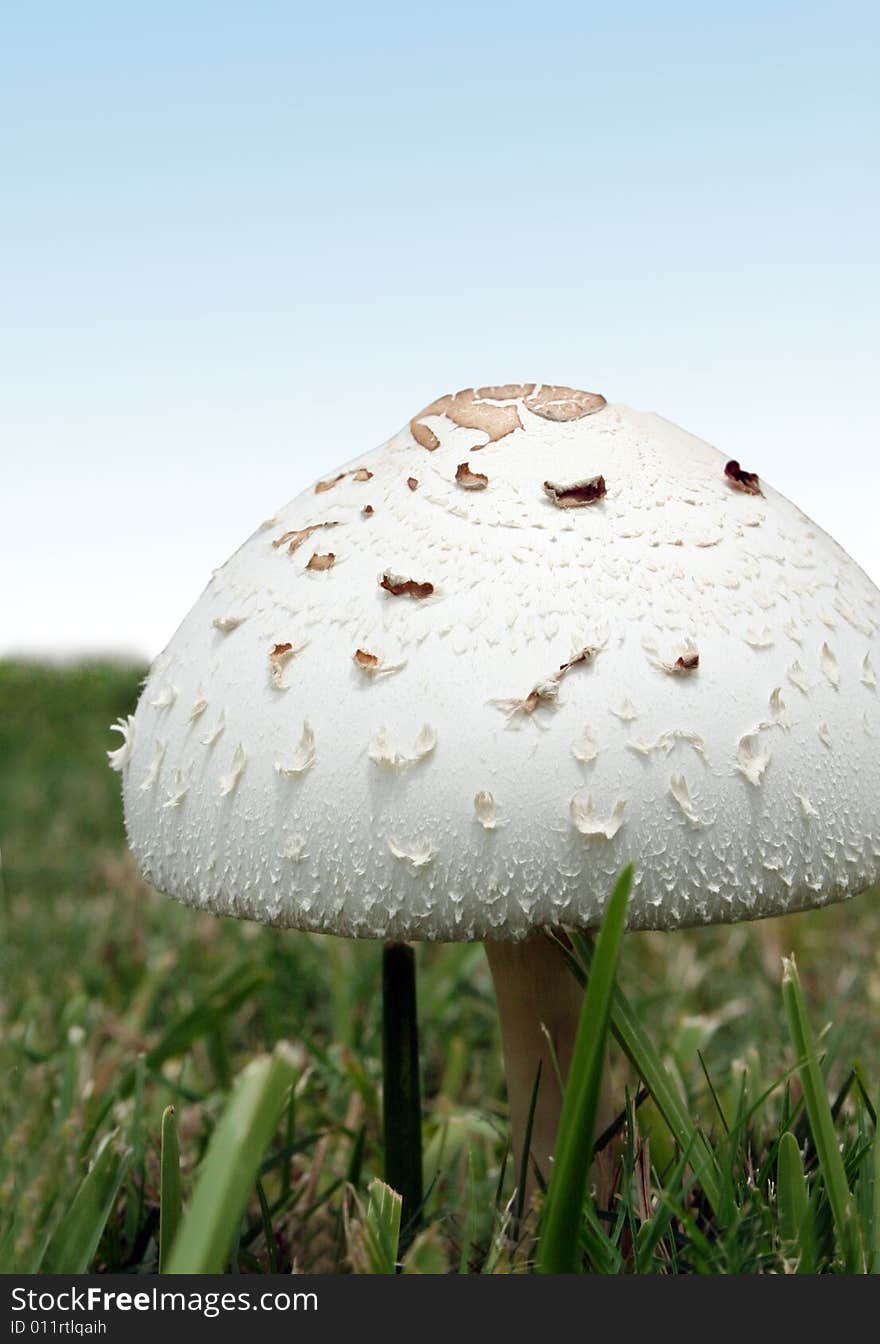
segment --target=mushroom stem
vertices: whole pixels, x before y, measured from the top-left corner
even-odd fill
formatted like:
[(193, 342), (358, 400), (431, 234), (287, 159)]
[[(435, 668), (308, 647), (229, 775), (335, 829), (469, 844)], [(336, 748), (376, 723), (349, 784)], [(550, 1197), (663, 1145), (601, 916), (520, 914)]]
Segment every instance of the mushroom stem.
[(402, 1197), (401, 1250), (405, 1250), (416, 1230), (423, 1200), (421, 1113), (415, 959), (413, 947), (405, 942), (386, 942), (383, 951), (383, 1109), (386, 1182)]
[(535, 1167), (547, 1181), (561, 1112), (562, 1094), (559, 1078), (567, 1078), (583, 1002), (583, 993), (567, 966), (562, 951), (541, 929), (520, 942), (488, 941), (484, 943), (498, 1003), (511, 1124), (516, 1180), (522, 1168), (523, 1149), (531, 1102), (539, 1067), (541, 1072), (532, 1125), (526, 1190), (520, 1196), (521, 1207), (526, 1208), (535, 1182)]

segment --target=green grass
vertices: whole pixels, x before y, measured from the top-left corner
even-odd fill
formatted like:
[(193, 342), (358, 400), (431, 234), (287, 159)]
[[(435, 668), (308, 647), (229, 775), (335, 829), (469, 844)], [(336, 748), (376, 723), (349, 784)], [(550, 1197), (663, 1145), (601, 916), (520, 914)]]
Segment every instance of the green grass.
[(580, 1235), (585, 1200), (589, 1198), (588, 1190), (597, 1115), (604, 1073), (606, 1042), (613, 1001), (618, 960), (625, 929), (627, 907), (633, 884), (633, 869), (629, 865), (618, 880), (611, 895), (598, 937), (587, 981), (580, 1021), (561, 1113), (551, 1175), (541, 1219), (537, 1263), (540, 1273), (577, 1273), (582, 1257)]
[[(103, 664), (65, 669), (0, 662), (0, 1128), (0, 1268), (156, 1272), (159, 1259), (161, 1190), (171, 1224), (198, 1215), (206, 1233), (217, 1231), (214, 1212), (200, 1216), (199, 1184), (218, 1150), (233, 1190), (224, 1205), (232, 1220), (205, 1253), (239, 1271), (386, 1271), (398, 1232), (396, 1203), (382, 1187), (380, 947), (202, 917), (159, 896), (140, 881), (125, 850), (118, 778), (106, 766), (110, 722), (133, 708), (143, 670)], [(627, 1120), (602, 1159), (612, 1174), (583, 1199), (575, 1261), (598, 1272), (722, 1273), (840, 1271), (856, 1262), (880, 1269), (880, 1147), (874, 1142), (874, 1106), (880, 1094), (880, 897), (876, 895), (783, 921), (623, 939), (610, 1017), (607, 1070)], [(426, 1193), (420, 1232), (404, 1255), (407, 1272), (522, 1272), (536, 1253), (528, 1231), (517, 1245), (508, 1206), (515, 1176), (509, 1154), (500, 1047), (490, 981), (479, 946), (418, 948)], [(266, 1072), (279, 1042), (297, 1052), (293, 1079)], [(583, 976), (592, 955), (590, 940), (576, 939), (572, 956)], [(799, 977), (782, 985), (782, 956), (794, 953)], [(642, 1081), (653, 1095), (634, 1105)]]

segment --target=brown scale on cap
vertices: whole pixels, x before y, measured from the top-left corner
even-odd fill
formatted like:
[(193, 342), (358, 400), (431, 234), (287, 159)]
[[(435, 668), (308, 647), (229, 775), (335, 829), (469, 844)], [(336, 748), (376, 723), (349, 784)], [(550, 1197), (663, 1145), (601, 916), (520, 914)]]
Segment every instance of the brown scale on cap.
[(423, 421), (428, 417), (442, 415), (459, 427), (479, 430), (487, 434), (489, 443), (495, 443), (523, 426), (518, 407), (514, 403), (519, 402), (531, 412), (547, 420), (565, 422), (578, 419), (602, 409), (607, 404), (601, 395), (560, 386), (529, 383), (467, 389), (438, 398), (410, 421), (410, 429), (417, 443), (431, 452), (439, 448), (439, 439)]
[(394, 664), (387, 663), (378, 655), (362, 648), (358, 648), (351, 657), (359, 669), (366, 674), (369, 679), (375, 679), (401, 671), (406, 664), (405, 660)]
[(569, 661), (561, 665), (558, 671), (555, 675), (556, 681), (561, 680), (564, 675), (571, 669), (580, 664), (585, 664), (592, 661), (596, 653), (596, 649), (591, 646), (586, 646), (575, 654)]
[(518, 411), (515, 405), (500, 406), (481, 401), (472, 388), (442, 397), (420, 412), (409, 424), (414, 438), (419, 445), (429, 451), (435, 451), (440, 445), (440, 441), (431, 429), (421, 422), (427, 417), (443, 415), (454, 424), (460, 427), (479, 430), (487, 434), (489, 443), (497, 442), (522, 426)]
[(486, 489), (488, 483), (488, 477), (481, 473), (472, 472), (467, 461), (458, 465), (455, 477), (456, 483), (463, 489), (475, 491)]
[(745, 493), (759, 496), (763, 495), (758, 474), (743, 470), (737, 460), (730, 460), (725, 467), (725, 476), (733, 489)]
[(314, 494), (320, 494), (328, 491), (334, 488), (338, 483), (344, 479), (347, 473), (342, 472), (334, 478), (316, 483), (314, 490)]
[(526, 408), (543, 419), (559, 423), (573, 421), (595, 413), (607, 405), (603, 395), (562, 386), (539, 384), (528, 384), (520, 386), (490, 387), (478, 389), (478, 396), (491, 397), (503, 394), (521, 397)]
[(552, 676), (536, 684), (523, 700), (509, 699), (490, 700), (490, 703), (508, 710), (511, 717), (520, 714), (532, 716), (541, 704), (556, 704), (560, 683), (569, 671), (576, 666), (592, 662), (597, 650), (591, 646), (587, 646), (580, 650), (567, 662), (561, 665)]
[(417, 478), (411, 476), (407, 478), (407, 485), (410, 490), (414, 492), (419, 486), (419, 482)]
[(591, 478), (565, 485), (549, 481), (544, 481), (544, 490), (556, 506), (563, 509), (569, 509), (585, 507), (595, 504), (606, 495), (607, 489), (604, 476), (598, 475)]
[(321, 554), (316, 552), (311, 557), (306, 567), (309, 571), (322, 572), (331, 568), (335, 562), (336, 556), (333, 552)]
[(694, 651), (690, 651), (679, 656), (673, 664), (666, 665), (666, 670), (673, 674), (684, 674), (689, 673), (698, 669), (700, 665), (700, 656), (698, 652)]
[(277, 549), (284, 544), (289, 542), (288, 549), (288, 554), (294, 554), (299, 547), (311, 536), (321, 528), (338, 526), (336, 521), (327, 521), (311, 525), (303, 529), (287, 531), (273, 541), (272, 546)]
[(558, 683), (554, 678), (548, 681), (540, 683), (533, 688), (526, 697), (521, 700), (511, 699), (494, 700), (490, 702), (508, 710), (511, 717), (518, 714), (533, 715), (540, 705), (554, 703), (558, 696)]
[(434, 585), (429, 582), (420, 582), (404, 577), (396, 575), (387, 570), (380, 576), (379, 586), (393, 596), (407, 596), (422, 600), (432, 595), (434, 591)]
[(344, 472), (340, 473), (334, 478), (318, 482), (314, 489), (316, 494), (324, 493), (332, 489), (343, 480), (350, 476), (354, 481), (361, 482), (365, 482), (373, 479), (373, 473), (366, 468), (362, 467), (352, 472)]
[(369, 517), (374, 513), (374, 509), (372, 505), (366, 504), (361, 511), (363, 515)]
[(269, 666), (271, 683), (277, 689), (286, 689), (282, 682), (283, 673), (287, 664), (295, 655), (294, 645), (290, 642), (273, 644), (269, 652)]

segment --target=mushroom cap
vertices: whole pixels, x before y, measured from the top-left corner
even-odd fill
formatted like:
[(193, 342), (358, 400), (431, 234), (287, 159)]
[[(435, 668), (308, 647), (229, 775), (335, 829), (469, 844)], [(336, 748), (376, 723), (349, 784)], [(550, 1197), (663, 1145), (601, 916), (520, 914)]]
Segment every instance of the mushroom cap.
[(629, 926), (655, 928), (750, 919), (826, 903), (865, 890), (880, 873), (880, 710), (876, 680), (880, 593), (846, 553), (790, 502), (711, 446), (664, 420), (571, 389), (511, 384), (441, 397), (384, 445), (323, 477), (260, 527), (218, 572), (156, 662), (111, 763), (122, 771), (129, 842), (143, 873), (158, 888), (192, 907), (283, 926), (354, 936), (451, 940), (524, 937), (535, 925), (596, 926), (614, 876), (629, 860), (636, 866)]

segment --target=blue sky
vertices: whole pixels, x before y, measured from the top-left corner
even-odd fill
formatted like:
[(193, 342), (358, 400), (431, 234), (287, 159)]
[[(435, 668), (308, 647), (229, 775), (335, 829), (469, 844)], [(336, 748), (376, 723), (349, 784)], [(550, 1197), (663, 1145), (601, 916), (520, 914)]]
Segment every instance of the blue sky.
[(217, 566), (261, 519), (327, 469), (387, 437), (419, 407), (456, 386), (532, 379), (571, 383), (667, 416), (752, 464), (835, 534), (879, 581), (877, 418), (880, 8), (873, 4), (357, 4), (29, 3), (0, 9), (0, 447), (5, 471), (0, 507), (0, 651), (65, 654), (89, 649), (156, 653)]

